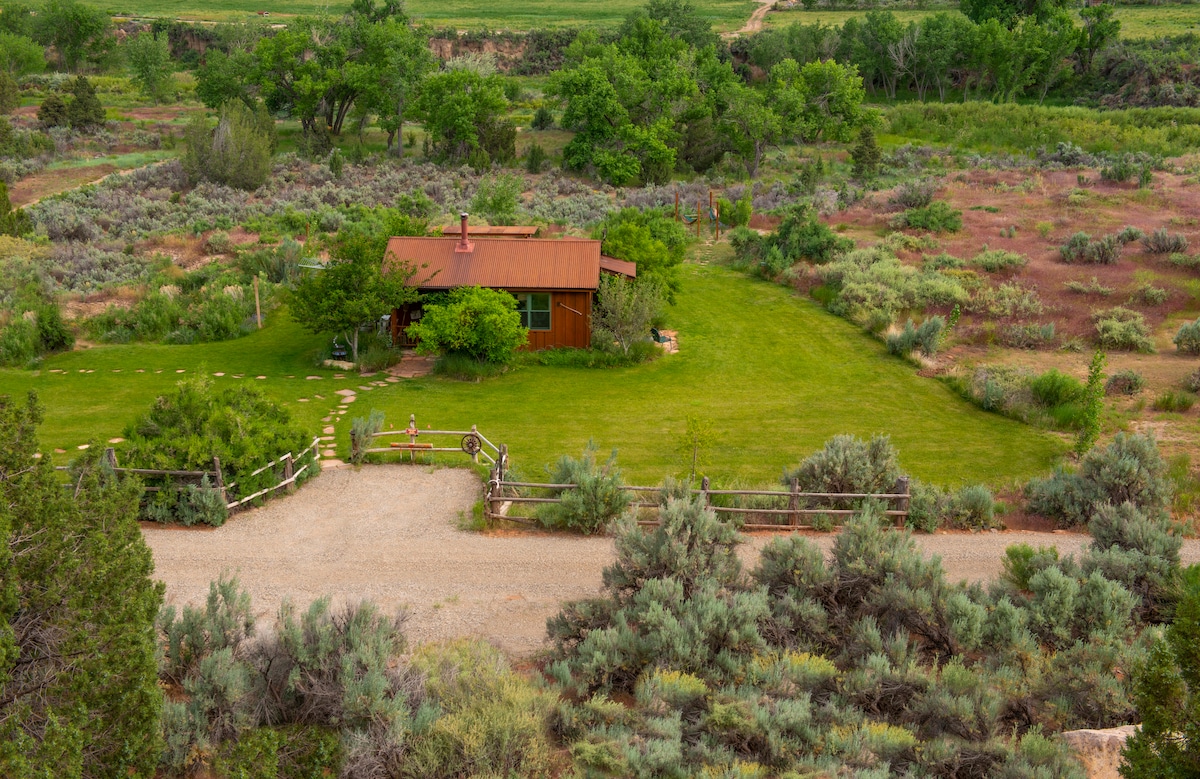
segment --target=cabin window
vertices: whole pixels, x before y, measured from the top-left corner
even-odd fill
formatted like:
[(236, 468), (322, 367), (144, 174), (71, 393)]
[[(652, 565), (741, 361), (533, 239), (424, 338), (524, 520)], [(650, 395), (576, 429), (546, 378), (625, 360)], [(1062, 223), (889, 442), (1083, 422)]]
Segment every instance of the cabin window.
[(520, 293), (516, 295), (518, 303), (517, 308), (520, 313), (521, 325), (530, 330), (550, 330), (551, 295), (547, 293)]

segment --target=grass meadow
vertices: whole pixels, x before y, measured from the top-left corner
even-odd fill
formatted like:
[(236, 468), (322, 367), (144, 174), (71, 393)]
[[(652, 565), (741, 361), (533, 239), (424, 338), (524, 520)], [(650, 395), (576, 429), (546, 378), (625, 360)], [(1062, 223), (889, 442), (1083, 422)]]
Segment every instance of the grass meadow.
[[(473, 384), (429, 377), (363, 391), (336, 425), (339, 450), (347, 451), (349, 419), (377, 408), (385, 413), (388, 426), (402, 427), (413, 412), (422, 428), (463, 429), (475, 423), (492, 442), (507, 442), (516, 465), (526, 477), (542, 477), (543, 466), (565, 453), (577, 455), (592, 438), (605, 453), (615, 446), (627, 479), (650, 484), (684, 469), (674, 450), (689, 414), (707, 417), (719, 439), (705, 471), (724, 483), (770, 484), (780, 472), (840, 433), (891, 435), (905, 467), (919, 478), (949, 485), (968, 480), (1002, 484), (1047, 470), (1065, 448), (1059, 439), (1039, 430), (975, 408), (937, 381), (917, 376), (914, 367), (886, 354), (885, 347), (853, 326), (776, 285), (753, 280), (720, 267), (686, 266), (684, 292), (669, 314), (670, 326), (679, 331), (681, 353), (632, 368), (604, 370), (520, 365), (499, 378)], [(19, 395), (36, 389), (47, 412), (40, 434), (44, 448), (66, 449), (56, 460), (65, 462), (81, 444), (113, 438), (186, 372), (225, 373), (214, 382), (254, 381), (315, 432), (336, 402), (335, 390), (370, 385), (353, 374), (338, 380), (331, 371), (314, 367), (326, 339), (307, 334), (283, 314), (264, 330), (235, 341), (189, 346), (143, 345), (99, 346), (48, 358), (38, 371), (0, 370), (0, 393)]]
[[(548, 0), (524, 0), (520, 3), (498, 3), (485, 0), (458, 0), (450, 4), (432, 0), (409, 0), (405, 8), (414, 21), (441, 27), (464, 29), (501, 29), (524, 30), (535, 28), (576, 27), (616, 27), (632, 10), (644, 6), (644, 0), (574, 0), (565, 3)], [(319, 0), (284, 0), (280, 2), (256, 3), (245, 0), (189, 0), (185, 4), (163, 0), (141, 0), (137, 3), (115, 4), (92, 3), (116, 16), (181, 18), (190, 20), (241, 21), (258, 17), (258, 11), (268, 11), (272, 17), (337, 13), (348, 7), (349, 3), (330, 3)], [(695, 4), (718, 31), (735, 30), (743, 26), (757, 5), (751, 0), (698, 0)]]
[[(1132, 6), (1119, 5), (1115, 9), (1115, 16), (1121, 23), (1121, 36), (1128, 39), (1151, 38), (1179, 35), (1191, 32), (1200, 32), (1200, 4)], [(841, 26), (848, 18), (865, 15), (866, 11), (858, 10), (796, 10), (769, 12), (763, 21), (767, 27), (784, 26), (798, 22), (809, 24), (823, 24), (831, 26)], [(917, 21), (942, 9), (919, 10), (897, 9), (892, 11), (902, 23)]]

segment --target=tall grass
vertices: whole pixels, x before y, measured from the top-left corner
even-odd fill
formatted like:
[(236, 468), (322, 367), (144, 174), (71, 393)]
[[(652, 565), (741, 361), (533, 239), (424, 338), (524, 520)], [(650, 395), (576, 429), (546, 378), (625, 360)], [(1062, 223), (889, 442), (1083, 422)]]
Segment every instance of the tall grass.
[(1089, 152), (1135, 152), (1171, 156), (1185, 154), (1200, 144), (1200, 109), (1174, 108), (1133, 109), (1106, 111), (1077, 107), (1057, 107), (971, 102), (960, 104), (902, 104), (887, 109), (888, 133), (907, 139), (930, 143), (951, 144), (959, 148), (980, 151), (1033, 151), (1041, 147), (1052, 147), (1061, 142), (1074, 143)]

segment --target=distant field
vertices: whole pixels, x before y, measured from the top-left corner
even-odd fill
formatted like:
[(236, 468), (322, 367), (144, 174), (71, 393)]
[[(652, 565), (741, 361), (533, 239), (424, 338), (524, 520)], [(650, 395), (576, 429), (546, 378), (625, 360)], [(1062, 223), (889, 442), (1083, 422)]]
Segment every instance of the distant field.
[[(1168, 6), (1118, 6), (1114, 14), (1122, 23), (1121, 36), (1131, 39), (1183, 34), (1190, 32), (1200, 32), (1200, 4)], [(812, 24), (820, 23), (832, 26), (839, 26), (852, 17), (864, 15), (865, 11), (845, 10), (821, 10), (813, 11), (795, 10), (768, 13), (764, 21), (765, 26), (784, 26), (797, 22)], [(895, 10), (894, 14), (902, 22), (917, 21), (938, 11), (934, 10)]]
[[(456, 0), (452, 3), (433, 0), (411, 0), (405, 5), (413, 19), (434, 25), (470, 29), (486, 28), (523, 30), (538, 27), (616, 26), (630, 11), (643, 5), (645, 0), (572, 0), (568, 2), (552, 2), (548, 0), (524, 0), (520, 3), (493, 2), (485, 0)], [(342, 11), (349, 3), (329, 3), (318, 0), (286, 0), (282, 2), (253, 2), (249, 0), (190, 0), (184, 3), (150, 0), (120, 5), (91, 3), (117, 16), (148, 16), (221, 21), (239, 21), (257, 17), (257, 11), (269, 11), (272, 17)], [(716, 29), (722, 31), (739, 29), (749, 18), (756, 4), (750, 0), (698, 0), (695, 4), (712, 22)]]

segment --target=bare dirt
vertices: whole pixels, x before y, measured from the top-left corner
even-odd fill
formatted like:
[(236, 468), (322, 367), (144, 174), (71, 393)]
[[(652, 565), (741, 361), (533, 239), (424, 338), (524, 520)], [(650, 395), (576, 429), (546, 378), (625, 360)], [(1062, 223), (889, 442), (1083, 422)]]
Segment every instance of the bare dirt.
[[(396, 465), (325, 471), (293, 495), (235, 517), (219, 529), (171, 529), (145, 525), (144, 535), (154, 555), (157, 576), (167, 583), (167, 603), (203, 605), (210, 582), (226, 571), (236, 574), (251, 595), (258, 618), (269, 621), (286, 597), (301, 607), (327, 594), (336, 605), (369, 598), (387, 609), (408, 608), (410, 638), (417, 643), (467, 636), (480, 637), (515, 655), (529, 655), (543, 646), (546, 620), (566, 601), (592, 596), (600, 591), (602, 569), (614, 559), (613, 539), (528, 532), (473, 533), (456, 529), (460, 513), (468, 515), (482, 492), (478, 479), (471, 471)], [(916, 541), (926, 553), (940, 555), (951, 580), (985, 581), (999, 576), (1004, 547), (1017, 543), (1058, 547), (1062, 553), (1077, 553), (1090, 539), (1084, 534), (1024, 532), (918, 535)], [(774, 533), (755, 533), (743, 547), (743, 556), (749, 565)], [(1184, 548), (1185, 563), (1200, 561), (1200, 541), (1188, 540)], [(835, 536), (810, 534), (812, 541), (828, 551)]]

